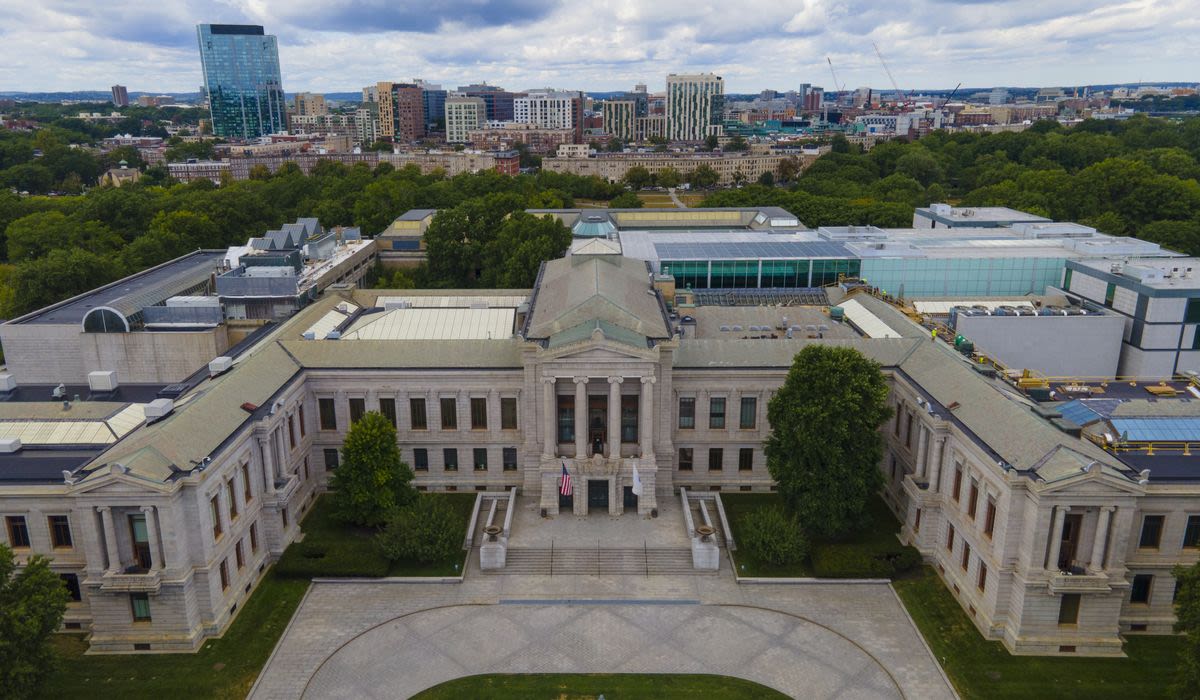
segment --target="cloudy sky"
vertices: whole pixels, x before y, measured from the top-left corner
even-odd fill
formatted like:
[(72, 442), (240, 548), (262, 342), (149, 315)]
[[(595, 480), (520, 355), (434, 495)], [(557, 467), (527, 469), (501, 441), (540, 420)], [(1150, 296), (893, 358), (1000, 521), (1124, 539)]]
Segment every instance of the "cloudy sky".
[(202, 81), (194, 28), (196, 23), (254, 23), (279, 37), (284, 85), (288, 91), (348, 91), (376, 81), (422, 78), (450, 87), (482, 80), (514, 89), (550, 86), (598, 91), (631, 88), (637, 81), (661, 91), (667, 72), (713, 71), (725, 77), (727, 93), (792, 88), (802, 82), (832, 86), (827, 56), (834, 61), (838, 81), (846, 87), (890, 85), (871, 44), (877, 43), (902, 89), (1000, 85), (1047, 86), (1146, 81), (1200, 81), (1200, 0), (723, 0), (396, 0), (0, 0), (0, 89), (33, 91), (103, 89), (116, 82), (138, 91), (195, 91)]

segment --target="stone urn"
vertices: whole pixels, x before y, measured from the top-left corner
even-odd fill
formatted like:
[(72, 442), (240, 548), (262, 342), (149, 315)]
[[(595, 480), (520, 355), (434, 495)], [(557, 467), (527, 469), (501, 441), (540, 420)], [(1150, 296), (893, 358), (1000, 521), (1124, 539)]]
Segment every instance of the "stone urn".
[(700, 525), (695, 528), (696, 533), (700, 536), (702, 542), (707, 542), (711, 541), (711, 537), (715, 533), (715, 529), (709, 525)]
[(498, 536), (502, 531), (502, 527), (495, 525), (490, 525), (484, 528), (484, 532), (487, 537), (488, 541), (495, 542)]

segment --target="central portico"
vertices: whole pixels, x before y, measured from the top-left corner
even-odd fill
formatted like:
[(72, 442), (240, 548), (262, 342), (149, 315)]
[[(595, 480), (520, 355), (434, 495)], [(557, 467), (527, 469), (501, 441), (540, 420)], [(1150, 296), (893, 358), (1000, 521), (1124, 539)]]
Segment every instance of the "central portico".
[[(537, 429), (541, 455), (539, 477), (540, 506), (549, 516), (567, 508), (579, 516), (600, 508), (615, 516), (633, 508), (642, 516), (656, 510), (657, 443), (665, 432), (655, 412), (656, 394), (664, 390), (659, 380), (674, 348), (667, 313), (659, 295), (649, 292), (649, 273), (643, 262), (617, 256), (575, 256), (544, 267), (523, 333), (527, 342), (527, 378), (541, 385)], [(571, 474), (573, 493), (568, 497), (561, 493), (563, 467)], [(635, 467), (642, 486), (640, 497), (633, 493)]]

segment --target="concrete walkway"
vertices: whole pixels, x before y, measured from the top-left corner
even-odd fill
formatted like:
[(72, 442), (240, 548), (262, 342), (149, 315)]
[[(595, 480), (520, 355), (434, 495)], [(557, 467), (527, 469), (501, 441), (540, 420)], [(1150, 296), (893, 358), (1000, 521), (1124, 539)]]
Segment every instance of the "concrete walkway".
[(362, 583), (313, 585), (252, 691), (252, 699), (349, 697), (400, 698), (454, 677), (490, 672), (566, 672), (715, 673), (743, 677), (804, 698), (953, 698), (953, 692), (889, 586), (881, 584), (736, 585), (731, 576), (482, 576), (472, 569), (461, 585)]

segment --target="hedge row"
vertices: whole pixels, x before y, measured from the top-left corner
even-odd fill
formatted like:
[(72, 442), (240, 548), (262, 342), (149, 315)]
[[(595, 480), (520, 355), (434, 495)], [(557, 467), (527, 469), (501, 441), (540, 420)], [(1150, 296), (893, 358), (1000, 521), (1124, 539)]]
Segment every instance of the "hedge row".
[(375, 578), (388, 576), (389, 563), (371, 542), (353, 544), (345, 542), (315, 542), (305, 541), (289, 546), (275, 566), (275, 574), (290, 578), (337, 577), (366, 577)]
[(820, 578), (892, 578), (905, 573), (920, 565), (922, 558), (915, 548), (903, 546), (897, 541), (894, 545), (864, 544), (851, 544), (839, 543), (818, 545), (812, 553), (812, 562), (815, 575)]

